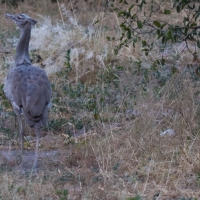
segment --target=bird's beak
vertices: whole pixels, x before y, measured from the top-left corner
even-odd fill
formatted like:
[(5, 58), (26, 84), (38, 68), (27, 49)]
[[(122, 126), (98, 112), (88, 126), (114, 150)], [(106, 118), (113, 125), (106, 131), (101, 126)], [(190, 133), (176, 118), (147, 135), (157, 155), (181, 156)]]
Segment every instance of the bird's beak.
[(16, 15), (9, 14), (5, 14), (5, 18), (15, 20), (16, 19)]

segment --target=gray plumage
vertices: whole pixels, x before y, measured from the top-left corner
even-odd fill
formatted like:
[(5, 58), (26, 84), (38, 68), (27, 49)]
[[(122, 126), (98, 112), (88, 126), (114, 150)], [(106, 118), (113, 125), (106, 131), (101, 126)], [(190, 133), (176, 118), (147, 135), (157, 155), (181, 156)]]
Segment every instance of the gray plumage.
[(14, 67), (9, 71), (5, 80), (4, 87), (4, 92), (6, 96), (10, 101), (12, 105), (14, 111), (17, 116), (18, 121), (19, 125), (19, 131), (21, 135), (21, 144), (22, 162), (23, 164), (24, 144), (24, 130), (21, 118), (21, 114), (23, 114), (26, 122), (29, 126), (35, 128), (36, 132), (36, 150), (35, 159), (33, 167), (35, 168), (37, 164), (38, 149), (39, 141), (39, 136), (42, 128), (47, 124), (48, 116), (48, 110), (50, 106), (51, 102), (50, 102), (52, 94), (51, 87), (50, 83), (44, 70), (38, 67), (32, 66), (30, 61), (29, 54), (28, 50), (31, 31), (31, 26), (37, 24), (35, 20), (24, 14), (16, 15), (6, 14), (6, 18), (13, 20), (20, 29), (21, 33), (19, 41), (17, 45), (15, 57)]

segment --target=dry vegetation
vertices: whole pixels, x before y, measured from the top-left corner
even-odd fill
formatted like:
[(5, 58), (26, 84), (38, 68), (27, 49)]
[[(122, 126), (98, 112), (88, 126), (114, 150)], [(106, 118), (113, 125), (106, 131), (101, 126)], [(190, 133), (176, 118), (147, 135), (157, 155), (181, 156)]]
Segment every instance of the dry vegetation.
[[(192, 62), (190, 55), (186, 53), (181, 55), (179, 51), (181, 44), (168, 48), (168, 52), (164, 52), (167, 60), (165, 67), (153, 61), (161, 56), (159, 49), (146, 58), (140, 51), (140, 46), (134, 49), (131, 47), (123, 48), (117, 56), (113, 55), (114, 42), (107, 42), (106, 36), (119, 33), (118, 25), (119, 21), (115, 13), (106, 13), (105, 18), (100, 1), (84, 3), (72, 1), (68, 4), (52, 4), (48, 1), (27, 1), (14, 10), (4, 5), (0, 8), (1, 17), (5, 12), (25, 12), (38, 20), (38, 24), (33, 28), (30, 49), (31, 58), (33, 62), (46, 70), (51, 80), (53, 91), (53, 105), (50, 115), (49, 124), (42, 136), (40, 142), (39, 169), (37, 173), (30, 171), (35, 143), (31, 130), (27, 126), (26, 149), (26, 165), (23, 170), (18, 169), (20, 144), (14, 115), (3, 94), (2, 89), (0, 91), (1, 98), (0, 141), (0, 199), (49, 200), (79, 199), (126, 200), (146, 199), (187, 200), (200, 198), (200, 149), (199, 144), (200, 112), (199, 99), (200, 85), (199, 78), (193, 69), (187, 68), (186, 64)], [(19, 32), (14, 29), (14, 25), (8, 22), (2, 16), (1, 23), (0, 67), (1, 71), (0, 80), (2, 85), (7, 70), (12, 66), (14, 50)], [(179, 69), (175, 74), (169, 70), (173, 67)], [(97, 19), (101, 19), (98, 25), (94, 23)]]

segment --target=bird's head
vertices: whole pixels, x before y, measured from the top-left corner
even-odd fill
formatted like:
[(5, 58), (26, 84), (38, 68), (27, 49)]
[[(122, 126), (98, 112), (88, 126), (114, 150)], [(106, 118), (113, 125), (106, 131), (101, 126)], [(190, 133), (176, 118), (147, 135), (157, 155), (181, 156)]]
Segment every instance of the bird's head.
[(29, 15), (23, 14), (16, 15), (12, 14), (6, 14), (5, 17), (14, 21), (19, 28), (24, 28), (28, 25), (34, 25), (38, 22), (37, 21), (28, 16)]

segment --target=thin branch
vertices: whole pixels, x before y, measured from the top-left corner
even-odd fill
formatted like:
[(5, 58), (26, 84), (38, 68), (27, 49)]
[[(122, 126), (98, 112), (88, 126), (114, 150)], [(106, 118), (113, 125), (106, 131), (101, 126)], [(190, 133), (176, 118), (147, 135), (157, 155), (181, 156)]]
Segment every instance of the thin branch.
[(186, 47), (191, 54), (193, 55), (193, 53), (190, 49), (188, 45), (188, 43), (186, 39), (185, 41)]
[(60, 6), (59, 1), (57, 0), (57, 3), (60, 14), (62, 20), (63, 26), (65, 25), (62, 13)]

